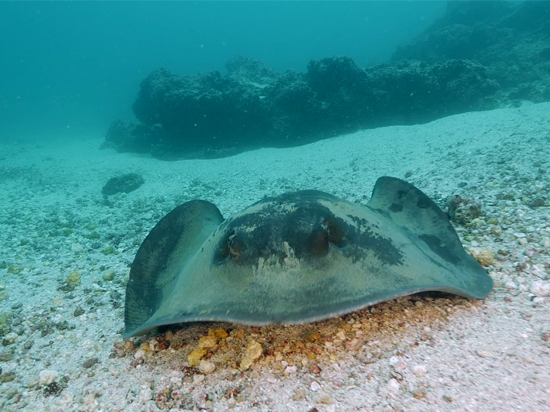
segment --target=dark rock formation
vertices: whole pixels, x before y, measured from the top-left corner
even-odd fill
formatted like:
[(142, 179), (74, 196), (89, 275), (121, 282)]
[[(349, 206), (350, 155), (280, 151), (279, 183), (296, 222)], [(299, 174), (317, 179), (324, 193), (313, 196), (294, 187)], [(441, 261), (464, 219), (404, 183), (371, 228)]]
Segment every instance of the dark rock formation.
[[(452, 60), (431, 65), (415, 61), (405, 61), (362, 69), (358, 68), (348, 57), (310, 62), (307, 77), (325, 108), (324, 118), (332, 125), (339, 125), (337, 132), (350, 131), (364, 128), (396, 124), (410, 124), (433, 120), (440, 117), (465, 111), (486, 109), (495, 106), (491, 99), (499, 88), (497, 83), (489, 79), (483, 67), (476, 63), (462, 60)], [(344, 74), (338, 76), (338, 71)]]
[(223, 77), (219, 72), (189, 76), (177, 76), (163, 69), (151, 73), (142, 83), (138, 97), (134, 104), (134, 111), (140, 122), (125, 126), (119, 121), (112, 124), (107, 135), (105, 145), (120, 151), (147, 151), (158, 157), (167, 159), (180, 156), (197, 156), (204, 157), (221, 156), (252, 148), (270, 146), (293, 146), (332, 136), (365, 128), (395, 124), (410, 124), (433, 120), (442, 116), (473, 110), (480, 110), (495, 107), (494, 95), (499, 88), (498, 84), (487, 76), (485, 69), (477, 63), (464, 60), (451, 60), (431, 65), (419, 62), (407, 61), (364, 69), (359, 67), (348, 57), (329, 58), (310, 62), (306, 74), (288, 71), (280, 75), (255, 60), (239, 57), (227, 63), (229, 73)]
[(280, 74), (252, 59), (237, 57), (227, 63), (227, 76), (216, 72), (191, 76), (177, 76), (164, 69), (153, 72), (142, 82), (140, 92), (134, 104), (134, 112), (139, 122), (127, 126), (119, 121), (113, 123), (106, 136), (105, 147), (112, 147), (119, 151), (148, 152), (160, 158), (223, 156), (251, 148), (270, 146), (292, 146), (339, 134), (378, 126), (419, 123), (466, 111), (490, 109), (521, 99), (528, 99), (536, 102), (550, 100), (550, 2), (525, 2), (514, 5), (508, 2), (461, 1), (448, 3), (447, 13), (410, 44), (400, 47), (393, 56), (391, 63), (363, 69), (346, 57), (330, 58), (309, 62), (306, 74), (290, 71)]
[(473, 199), (462, 197), (458, 195), (454, 195), (447, 200), (448, 211), (447, 213), (450, 219), (460, 225), (465, 226), (469, 226), (477, 218), (483, 215), (482, 207), (481, 204)]
[(448, 12), (438, 21), (410, 44), (400, 47), (392, 57), (392, 62), (407, 59), (419, 60), (432, 64), (450, 59), (466, 59), (476, 61), (486, 67), (489, 78), (494, 79), (500, 84), (509, 99), (527, 99), (537, 102), (550, 100), (550, 2), (542, 1), (528, 1), (515, 5), (501, 1), (482, 2), (478, 1), (466, 2), (448, 2)]
[(111, 178), (102, 188), (102, 193), (104, 196), (113, 195), (119, 193), (129, 193), (139, 188), (144, 182), (143, 177), (138, 174), (134, 173), (130, 173)]
[(120, 152), (127, 152), (146, 153), (150, 152), (152, 142), (159, 141), (162, 139), (162, 125), (152, 125), (151, 127), (139, 122), (132, 122), (127, 126), (120, 119), (112, 122), (107, 132), (105, 141), (100, 148), (113, 148)]

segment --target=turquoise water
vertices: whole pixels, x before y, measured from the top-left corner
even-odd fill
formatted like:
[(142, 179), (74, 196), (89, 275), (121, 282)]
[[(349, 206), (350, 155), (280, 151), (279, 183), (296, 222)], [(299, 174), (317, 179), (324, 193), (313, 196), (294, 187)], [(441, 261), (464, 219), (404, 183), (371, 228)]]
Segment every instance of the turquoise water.
[(304, 72), (309, 60), (342, 55), (350, 56), (362, 67), (387, 61), (397, 46), (421, 32), (445, 11), (445, 2), (202, 2), (0, 2), (0, 65), (2, 73), (0, 80), (0, 141), (93, 135), (103, 135), (111, 121), (120, 118), (127, 120), (133, 117), (131, 105), (139, 89), (139, 84), (151, 71), (163, 67), (181, 76), (218, 70), (224, 73), (226, 61), (238, 55), (256, 59), (280, 72), (290, 69)]

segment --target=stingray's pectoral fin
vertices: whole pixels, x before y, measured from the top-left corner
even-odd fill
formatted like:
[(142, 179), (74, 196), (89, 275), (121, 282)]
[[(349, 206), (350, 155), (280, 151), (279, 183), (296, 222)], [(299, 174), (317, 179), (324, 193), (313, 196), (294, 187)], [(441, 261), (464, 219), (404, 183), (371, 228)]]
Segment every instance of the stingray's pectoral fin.
[(202, 245), (208, 236), (223, 222), (223, 218), (217, 207), (211, 203), (197, 200), (188, 202), (174, 209), (158, 222), (143, 242), (139, 249), (133, 262), (127, 287), (125, 311), (125, 330), (123, 336), (128, 337), (146, 330), (137, 331), (150, 317), (158, 308), (163, 299), (170, 291), (177, 276)]
[(456, 232), (443, 211), (423, 192), (409, 183), (393, 177), (381, 177), (376, 182), (371, 199), (367, 205), (389, 218), (400, 227), (412, 241), (434, 264), (434, 272), (438, 273), (438, 268), (446, 267), (445, 276), (441, 277), (440, 286), (432, 289), (450, 292), (471, 298), (482, 298), (487, 296), (493, 288), (493, 281), (480, 264), (472, 257), (465, 253), (464, 249)]

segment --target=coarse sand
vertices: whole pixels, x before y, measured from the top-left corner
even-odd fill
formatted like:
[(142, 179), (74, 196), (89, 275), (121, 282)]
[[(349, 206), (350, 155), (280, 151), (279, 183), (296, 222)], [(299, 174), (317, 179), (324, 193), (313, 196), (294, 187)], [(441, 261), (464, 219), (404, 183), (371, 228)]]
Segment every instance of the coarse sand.
[[(422, 125), (386, 127), (349, 134), (294, 148), (256, 150), (221, 159), (162, 161), (146, 156), (99, 150), (102, 137), (0, 144), (0, 410), (7, 411), (157, 411), (161, 410), (312, 411), (550, 411), (550, 103), (524, 104), (520, 107), (457, 115)], [(122, 339), (125, 286), (131, 262), (142, 240), (164, 214), (185, 201), (199, 198), (214, 202), (227, 217), (265, 196), (301, 189), (318, 189), (354, 202), (367, 203), (376, 178), (385, 175), (408, 179), (443, 207), (454, 194), (481, 204), (483, 215), (456, 227), (466, 250), (484, 252), (484, 263), (496, 286), (486, 300), (472, 301), (450, 295), (421, 294), (390, 301), (341, 317), (307, 325), (255, 327), (220, 323), (206, 323), (175, 327), (126, 341)], [(146, 182), (134, 192), (104, 197), (100, 190), (112, 176), (138, 172)]]

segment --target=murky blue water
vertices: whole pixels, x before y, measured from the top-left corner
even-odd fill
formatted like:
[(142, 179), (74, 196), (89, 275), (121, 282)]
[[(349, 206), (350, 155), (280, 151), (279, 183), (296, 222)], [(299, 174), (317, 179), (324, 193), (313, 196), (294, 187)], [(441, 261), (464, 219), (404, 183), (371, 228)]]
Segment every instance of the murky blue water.
[(225, 73), (225, 62), (237, 55), (257, 59), (281, 73), (289, 68), (303, 73), (309, 60), (341, 55), (350, 56), (361, 67), (387, 61), (398, 45), (410, 39), (428, 26), (445, 11), (446, 2), (202, 2), (0, 2), (0, 141), (7, 141), (104, 134), (110, 122), (117, 118), (128, 120), (133, 117), (131, 106), (142, 81), (150, 71), (163, 67), (180, 76), (216, 70)]

